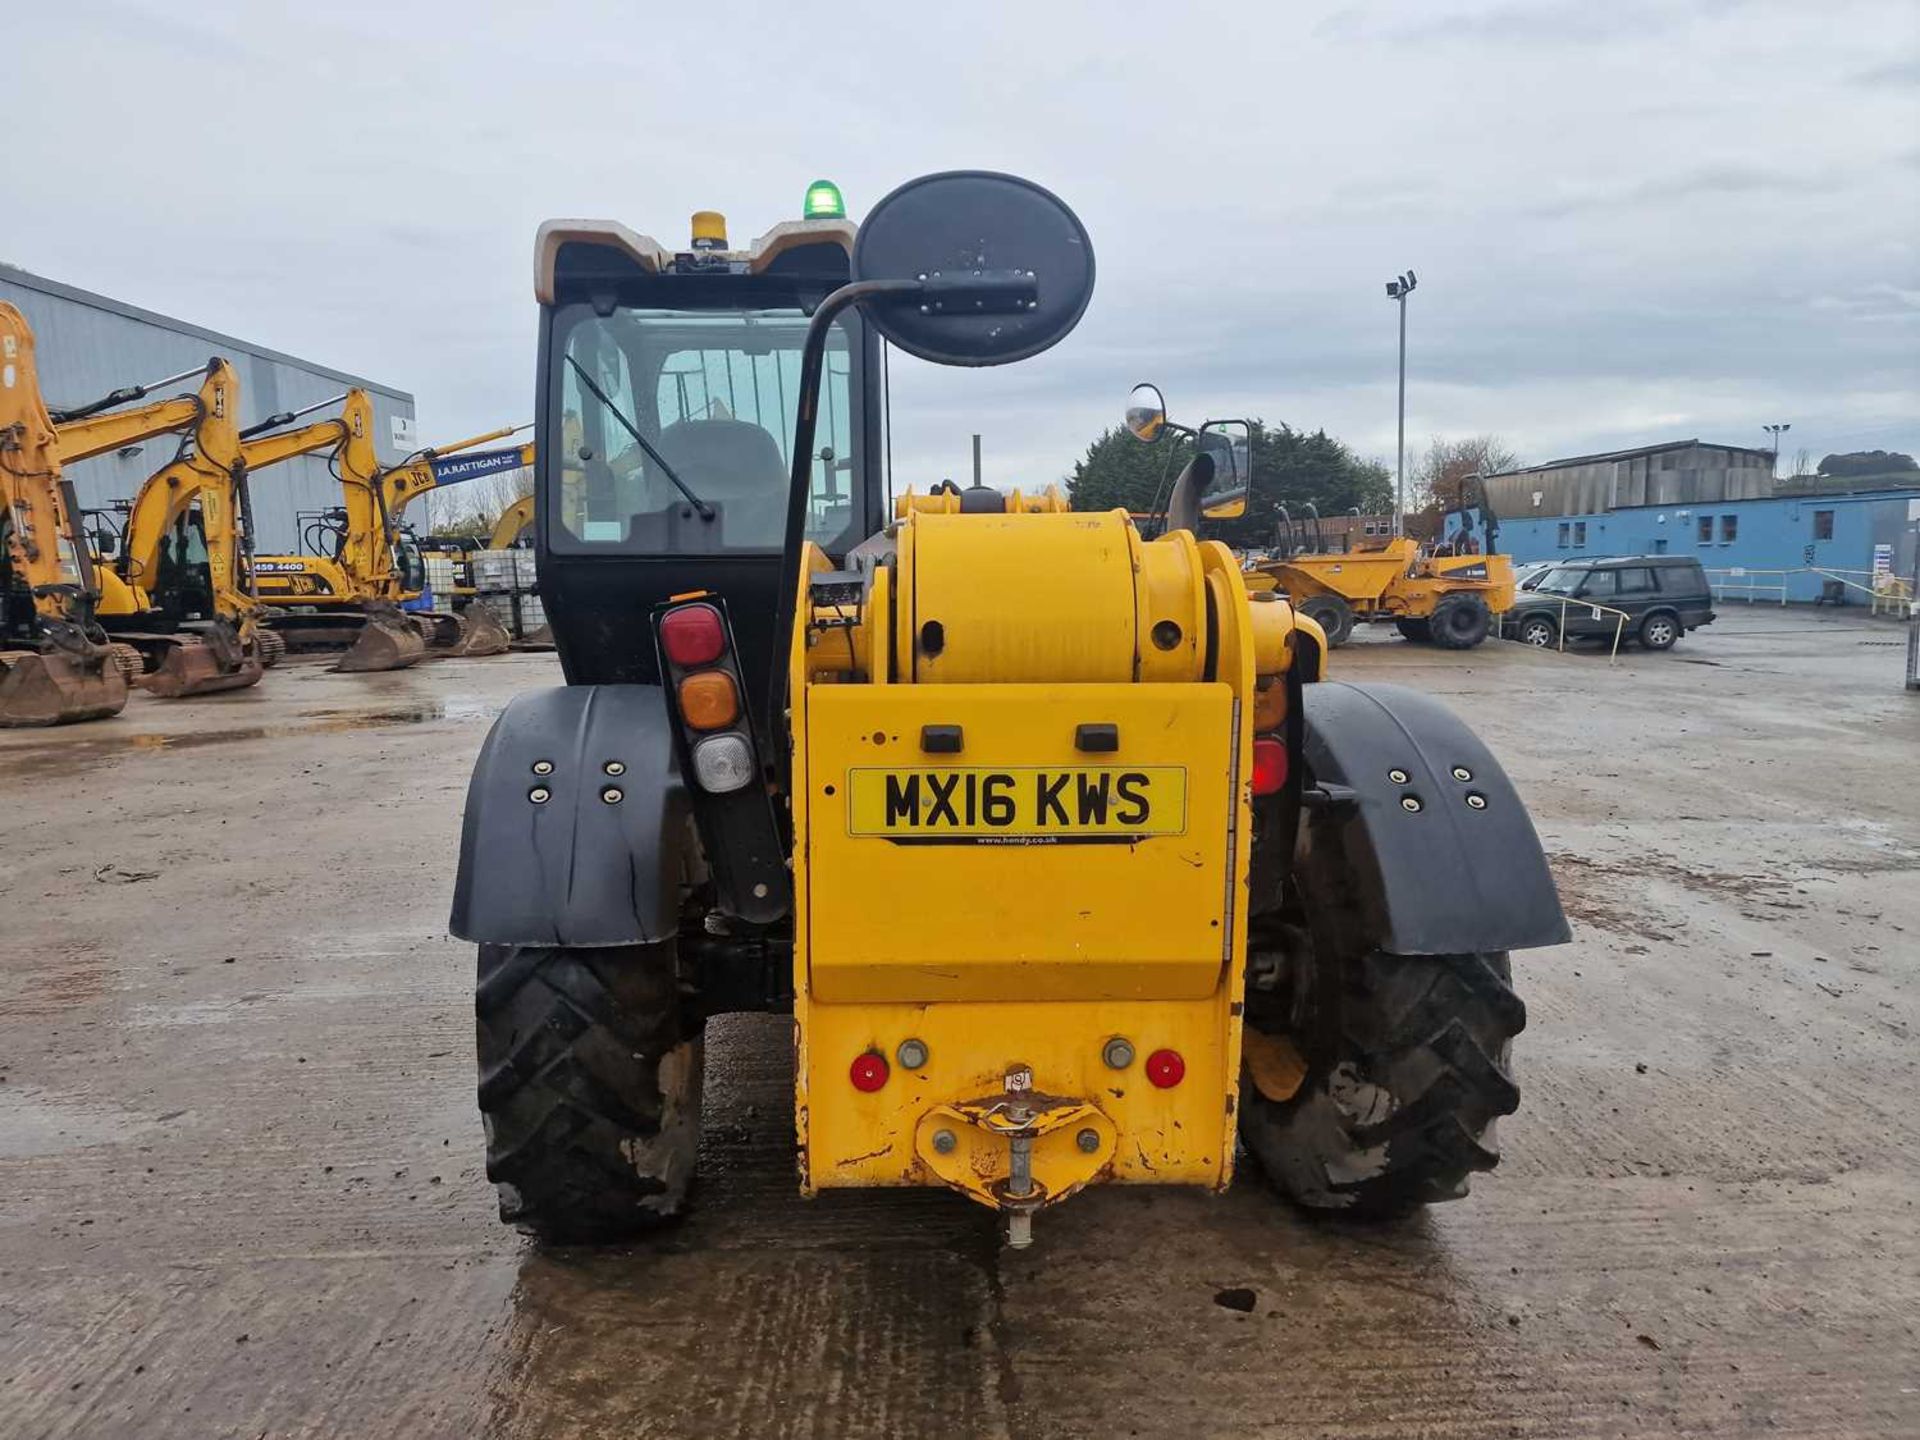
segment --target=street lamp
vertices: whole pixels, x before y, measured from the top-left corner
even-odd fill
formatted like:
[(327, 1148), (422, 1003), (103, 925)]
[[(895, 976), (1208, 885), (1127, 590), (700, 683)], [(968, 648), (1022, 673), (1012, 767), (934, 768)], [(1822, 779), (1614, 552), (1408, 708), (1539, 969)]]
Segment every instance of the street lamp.
[(1417, 286), (1415, 273), (1410, 270), (1386, 283), (1386, 294), (1399, 306), (1399, 377), (1398, 400), (1397, 481), (1393, 531), (1396, 537), (1404, 534), (1405, 486), (1404, 448), (1406, 371), (1406, 298)]
[(1761, 428), (1771, 434), (1773, 438), (1772, 451), (1772, 459), (1773, 463), (1772, 478), (1778, 479), (1778, 463), (1781, 434), (1791, 429), (1791, 422), (1776, 424), (1765, 424)]

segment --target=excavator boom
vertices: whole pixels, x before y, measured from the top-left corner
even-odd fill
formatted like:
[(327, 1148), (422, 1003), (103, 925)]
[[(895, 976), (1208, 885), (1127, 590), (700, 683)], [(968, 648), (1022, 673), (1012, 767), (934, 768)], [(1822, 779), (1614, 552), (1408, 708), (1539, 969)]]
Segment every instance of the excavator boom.
[(91, 620), (90, 607), (98, 592), (89, 556), (79, 539), (71, 488), (62, 478), (53, 421), (39, 390), (32, 332), (21, 312), (9, 304), (0, 304), (0, 507), (0, 726), (49, 725), (109, 717), (124, 708), (128, 697), (127, 677)]

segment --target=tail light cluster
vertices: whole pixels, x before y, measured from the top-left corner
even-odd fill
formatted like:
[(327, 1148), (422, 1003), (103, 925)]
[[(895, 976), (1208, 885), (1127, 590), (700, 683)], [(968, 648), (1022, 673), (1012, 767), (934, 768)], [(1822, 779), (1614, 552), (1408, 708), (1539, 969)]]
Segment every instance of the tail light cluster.
[(751, 727), (745, 712), (740, 674), (725, 616), (715, 601), (694, 597), (683, 603), (672, 604), (656, 613), (656, 630), (665, 672), (688, 746), (687, 758), (693, 781), (704, 791), (718, 795), (739, 790), (751, 783), (757, 769)]

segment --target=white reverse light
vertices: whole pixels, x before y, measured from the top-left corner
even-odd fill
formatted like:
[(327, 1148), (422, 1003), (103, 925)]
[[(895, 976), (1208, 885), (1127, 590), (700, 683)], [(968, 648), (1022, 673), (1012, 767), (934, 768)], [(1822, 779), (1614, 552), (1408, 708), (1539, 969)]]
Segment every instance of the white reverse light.
[(724, 734), (710, 737), (699, 742), (692, 750), (692, 762), (697, 782), (707, 793), (727, 793), (745, 786), (752, 778), (752, 754), (746, 740), (737, 734)]

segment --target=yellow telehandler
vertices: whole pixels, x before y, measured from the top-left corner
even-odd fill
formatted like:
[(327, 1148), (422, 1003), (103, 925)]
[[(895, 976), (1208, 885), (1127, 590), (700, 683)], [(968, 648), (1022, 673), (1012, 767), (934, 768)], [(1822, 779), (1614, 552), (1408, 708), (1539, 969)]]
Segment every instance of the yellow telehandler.
[(1508, 1047), (1524, 1022), (1506, 952), (1568, 938), (1551, 876), (1522, 802), (1485, 746), (1428, 695), (1325, 679), (1325, 633), (1275, 594), (1250, 595), (1232, 551), (1194, 533), (1220, 479), (1214, 454), (1200, 451), (1175, 483), (1161, 535), (1145, 540), (1124, 511), (1085, 513), (983, 486), (885, 505), (882, 342), (934, 363), (993, 366), (1044, 352), (1077, 324), (1094, 286), (1090, 237), (1051, 193), (1013, 176), (962, 170), (901, 186), (855, 229), (825, 204), (734, 251), (718, 215), (698, 214), (691, 246), (669, 248), (612, 221), (550, 221), (538, 234), (537, 576), (567, 684), (514, 697), (482, 746), (467, 797), (450, 929), (477, 944), (478, 1098), (502, 1217), (549, 1241), (606, 1240), (670, 1220), (688, 1205), (698, 1145), (704, 1019), (740, 1009), (793, 1015), (794, 1143), (801, 1192), (864, 1186), (943, 1186), (998, 1213), (1021, 1246), (1038, 1211), (1092, 1184), (1228, 1186), (1242, 1144), (1283, 1192), (1308, 1206), (1384, 1215), (1455, 1196), (1495, 1161), (1494, 1120), (1517, 1106)]
[(62, 477), (53, 422), (39, 390), (33, 333), (18, 308), (0, 301), (0, 597), (0, 727), (53, 725), (109, 717), (120, 712), (128, 702), (128, 679), (91, 612), (100, 592), (91, 557), (80, 532), (72, 485)]
[(73, 463), (166, 434), (181, 435), (175, 458), (144, 482), (134, 499), (123, 503), (118, 535), (97, 531), (94, 541), (101, 587), (96, 614), (111, 639), (140, 653), (144, 670), (135, 683), (162, 699), (222, 692), (255, 684), (284, 649), (259, 624), (259, 606), (249, 591), (245, 560), (250, 545), (245, 478), (238, 431), (239, 381), (229, 362), (215, 356), (204, 369), (198, 391), (125, 410), (124, 403), (183, 376), (118, 392), (90, 405), (53, 415), (61, 462)]
[(436, 488), (524, 466), (530, 446), (471, 454), (474, 447), (516, 433), (511, 426), (420, 453), (393, 468), (380, 466), (372, 441), (373, 412), (370, 399), (357, 388), (344, 395), (339, 417), (246, 440), (244, 453), (250, 471), (318, 450), (332, 451), (330, 463), (342, 486), (342, 507), (318, 516), (309, 526), (317, 541), (306, 554), (256, 555), (252, 564), (258, 595), (273, 610), (275, 630), (295, 649), (345, 649), (337, 668), (346, 672), (386, 671), (411, 665), (428, 653), (457, 656), (498, 654), (507, 650), (510, 637), (488, 609), (471, 606), (456, 612), (409, 612), (401, 608), (424, 591), (424, 570), (417, 542), (403, 522), (404, 510), (414, 498)]

